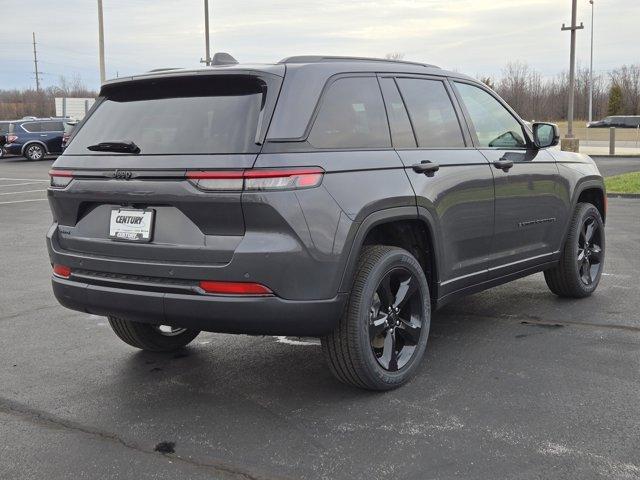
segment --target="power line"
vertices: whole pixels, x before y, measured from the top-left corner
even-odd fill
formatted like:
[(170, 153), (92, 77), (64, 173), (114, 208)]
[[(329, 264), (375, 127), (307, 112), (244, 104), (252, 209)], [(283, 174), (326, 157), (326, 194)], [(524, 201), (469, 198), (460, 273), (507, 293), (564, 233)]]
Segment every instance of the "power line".
[(577, 0), (572, 0), (572, 13), (571, 26), (567, 27), (563, 24), (561, 31), (571, 31), (570, 56), (569, 87), (568, 125), (568, 129), (566, 138), (570, 139), (574, 139), (573, 130), (574, 104), (575, 74), (575, 61), (576, 39), (576, 31), (584, 28), (582, 21), (579, 27), (576, 23), (577, 9)]
[(34, 65), (34, 69), (36, 84), (36, 90), (39, 91), (40, 89), (40, 81), (38, 68), (37, 53), (36, 47), (35, 32), (32, 32), (33, 43)]

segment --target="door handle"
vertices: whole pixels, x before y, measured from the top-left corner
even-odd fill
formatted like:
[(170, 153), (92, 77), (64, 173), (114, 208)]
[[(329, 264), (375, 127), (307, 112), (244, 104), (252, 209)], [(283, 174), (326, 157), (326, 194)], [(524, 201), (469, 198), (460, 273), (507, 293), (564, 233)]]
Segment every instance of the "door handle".
[(417, 173), (421, 173), (427, 175), (425, 176), (432, 177), (440, 169), (439, 164), (425, 160), (419, 163), (412, 165), (412, 169)]
[(493, 162), (493, 165), (498, 169), (500, 169), (506, 172), (513, 167), (514, 163), (513, 161), (509, 160), (508, 160), (503, 157), (503, 158)]

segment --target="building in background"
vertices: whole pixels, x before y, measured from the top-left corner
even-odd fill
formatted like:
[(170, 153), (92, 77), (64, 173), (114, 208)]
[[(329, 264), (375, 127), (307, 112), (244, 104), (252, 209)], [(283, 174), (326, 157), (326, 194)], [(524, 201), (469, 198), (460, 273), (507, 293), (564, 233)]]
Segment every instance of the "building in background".
[(55, 100), (55, 104), (56, 116), (61, 117), (69, 117), (80, 120), (84, 117), (95, 101), (95, 98), (78, 98), (56, 97)]

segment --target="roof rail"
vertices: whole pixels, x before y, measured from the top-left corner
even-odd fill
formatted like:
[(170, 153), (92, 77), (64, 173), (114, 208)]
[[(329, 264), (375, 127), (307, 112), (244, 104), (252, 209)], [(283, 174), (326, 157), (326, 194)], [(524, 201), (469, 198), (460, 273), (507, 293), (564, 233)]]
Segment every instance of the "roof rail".
[(177, 67), (164, 67), (162, 68), (158, 68), (150, 70), (146, 73), (151, 73), (167, 71), (178, 70), (181, 68)]
[(345, 62), (353, 61), (364, 62), (372, 62), (395, 63), (414, 65), (435, 68), (441, 68), (435, 65), (409, 61), (388, 59), (365, 57), (335, 56), (311, 55), (303, 55), (301, 56), (297, 56), (287, 57), (279, 61), (278, 64), (299, 63), (309, 63), (332, 62), (344, 61)]

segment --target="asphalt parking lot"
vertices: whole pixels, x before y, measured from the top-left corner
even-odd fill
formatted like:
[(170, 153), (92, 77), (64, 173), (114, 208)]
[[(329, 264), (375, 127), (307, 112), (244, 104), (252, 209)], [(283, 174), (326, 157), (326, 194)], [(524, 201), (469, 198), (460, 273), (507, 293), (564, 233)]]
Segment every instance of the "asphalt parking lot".
[[(0, 294), (0, 478), (86, 478), (383, 479), (459, 479), (640, 478), (640, 234), (640, 199), (609, 199), (606, 271), (596, 295), (580, 301), (558, 299), (549, 292), (540, 274), (469, 297), (435, 313), (426, 357), (415, 379), (399, 390), (376, 395), (338, 384), (328, 372), (316, 341), (202, 333), (187, 350), (171, 355), (140, 353), (116, 339), (103, 318), (65, 310), (53, 299), (44, 236), (51, 220), (44, 190), (50, 161), (32, 163), (6, 158), (0, 162), (0, 257), (3, 261)], [(640, 158), (602, 165), (608, 175), (640, 165)], [(173, 453), (163, 454), (154, 450), (162, 441), (172, 444)]]

